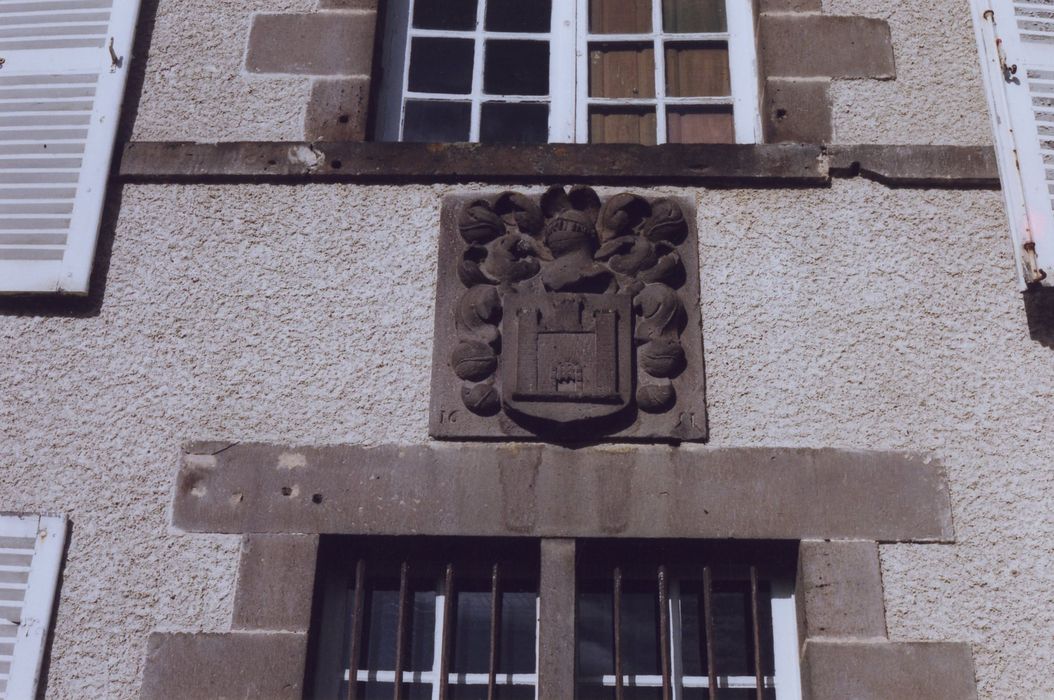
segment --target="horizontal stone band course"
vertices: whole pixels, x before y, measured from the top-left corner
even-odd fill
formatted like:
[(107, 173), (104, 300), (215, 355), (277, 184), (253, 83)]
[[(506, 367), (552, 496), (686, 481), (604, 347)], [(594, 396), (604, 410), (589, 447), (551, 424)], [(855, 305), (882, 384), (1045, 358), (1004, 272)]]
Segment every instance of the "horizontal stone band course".
[(584, 144), (550, 144), (523, 146), (466, 144), (251, 142), (195, 143), (186, 142), (130, 142), (125, 148), (116, 173), (125, 182), (231, 183), (306, 182), (425, 183), (448, 182), (478, 182), (629, 184), (637, 186), (668, 184), (728, 186), (828, 186), (833, 176), (864, 176), (890, 185), (999, 188), (999, 177), (993, 148), (982, 146), (882, 146), (786, 144), (733, 145), (720, 144), (647, 146)]
[(300, 448), (251, 444), (205, 444), (188, 446), (178, 478), (173, 514), (175, 526), (194, 532), (247, 533), (251, 532), (416, 535), (754, 539), (866, 539), (878, 541), (949, 541), (954, 537), (945, 474), (937, 462), (912, 454), (833, 450), (618, 447), (571, 450), (547, 446), (332, 447)]

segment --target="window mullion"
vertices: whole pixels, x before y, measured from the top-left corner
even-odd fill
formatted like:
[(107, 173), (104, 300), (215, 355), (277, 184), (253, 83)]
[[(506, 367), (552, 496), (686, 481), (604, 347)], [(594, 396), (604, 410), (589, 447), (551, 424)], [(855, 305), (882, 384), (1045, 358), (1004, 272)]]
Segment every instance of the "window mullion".
[(652, 0), (652, 17), (654, 37), (654, 55), (656, 111), (656, 144), (665, 144), (668, 140), (667, 117), (665, 101), (666, 95), (666, 66), (663, 35), (663, 21), (662, 0)]
[(407, 0), (406, 35), (401, 92), (399, 107), (398, 140), (402, 141), (404, 137), (405, 116), (407, 99), (406, 95), (409, 90), (409, 77), (412, 45), (413, 41), (413, 20), (416, 0)]
[(540, 545), (539, 612), (537, 674), (536, 698), (575, 698), (576, 616), (576, 542), (571, 539), (542, 539)]
[(485, 21), (487, 0), (478, 0), (474, 49), (470, 133), (469, 140), (474, 143), (480, 141), (482, 101), (485, 51), (484, 26)]

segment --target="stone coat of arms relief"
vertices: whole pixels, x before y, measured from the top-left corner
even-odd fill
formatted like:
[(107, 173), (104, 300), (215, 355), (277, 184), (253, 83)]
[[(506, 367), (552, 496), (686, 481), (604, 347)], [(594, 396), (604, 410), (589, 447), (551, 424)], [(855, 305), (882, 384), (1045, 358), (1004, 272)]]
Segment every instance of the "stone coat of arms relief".
[(445, 201), (440, 244), (430, 430), (434, 437), (453, 439), (536, 439), (570, 443), (644, 440), (701, 441), (706, 439), (705, 394), (699, 302), (698, 245), (689, 205), (670, 198), (649, 199), (625, 192), (603, 201), (592, 188), (578, 186), (568, 190), (554, 186), (539, 197), (510, 191), (490, 198), (453, 198)]

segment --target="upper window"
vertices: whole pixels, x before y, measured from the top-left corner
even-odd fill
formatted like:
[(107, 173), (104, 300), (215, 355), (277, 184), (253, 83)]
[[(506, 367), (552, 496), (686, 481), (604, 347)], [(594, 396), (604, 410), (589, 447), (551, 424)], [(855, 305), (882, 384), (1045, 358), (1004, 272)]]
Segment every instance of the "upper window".
[(386, 14), (384, 56), (376, 137), (384, 141), (515, 143), (559, 142), (660, 144), (669, 143), (754, 143), (759, 135), (754, 23), (750, 2), (736, 0), (389, 0)]

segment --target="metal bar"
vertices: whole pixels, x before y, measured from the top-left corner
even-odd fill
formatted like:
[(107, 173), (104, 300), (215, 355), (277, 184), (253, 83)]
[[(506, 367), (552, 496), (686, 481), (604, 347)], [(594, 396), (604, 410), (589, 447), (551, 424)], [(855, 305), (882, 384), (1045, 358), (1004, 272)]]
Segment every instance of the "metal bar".
[(704, 617), (708, 678), (709, 688), (708, 696), (709, 700), (715, 700), (718, 696), (717, 675), (715, 665), (715, 652), (712, 601), (712, 578), (710, 566), (706, 566), (703, 571)]
[(761, 652), (761, 642), (760, 638), (761, 626), (759, 614), (759, 591), (757, 566), (750, 566), (750, 588), (753, 631), (753, 641), (756, 691), (756, 700), (764, 700), (764, 681)]
[(365, 560), (361, 559), (356, 562), (355, 575), (355, 588), (351, 636), (349, 656), (349, 700), (358, 700), (358, 692), (357, 675), (362, 646), (363, 622), (365, 603), (365, 586), (366, 564)]
[(403, 700), (403, 673), (405, 662), (405, 648), (407, 644), (408, 632), (407, 628), (408, 612), (408, 578), (409, 566), (408, 562), (402, 562), (400, 574), (400, 583), (397, 620), (396, 649), (394, 687), (394, 700)]
[(447, 700), (448, 696), (450, 652), (454, 592), (454, 567), (452, 563), (446, 566), (444, 590), (445, 594), (443, 609), (443, 628), (441, 632), (440, 664), (439, 693), (440, 700)]
[(616, 700), (624, 700), (622, 653), (621, 616), (623, 579), (621, 568), (615, 567), (613, 575), (614, 580), (613, 603), (614, 650), (615, 676), (615, 694)]
[(488, 700), (496, 700), (496, 682), (497, 668), (499, 656), (500, 626), (500, 566), (495, 562), (492, 571), (491, 626), (490, 631), (490, 650), (488, 674), (488, 687), (487, 696)]
[(663, 700), (672, 700), (672, 690), (670, 652), (669, 585), (666, 566), (659, 566), (658, 571), (658, 591), (660, 638), (660, 655), (663, 689)]

